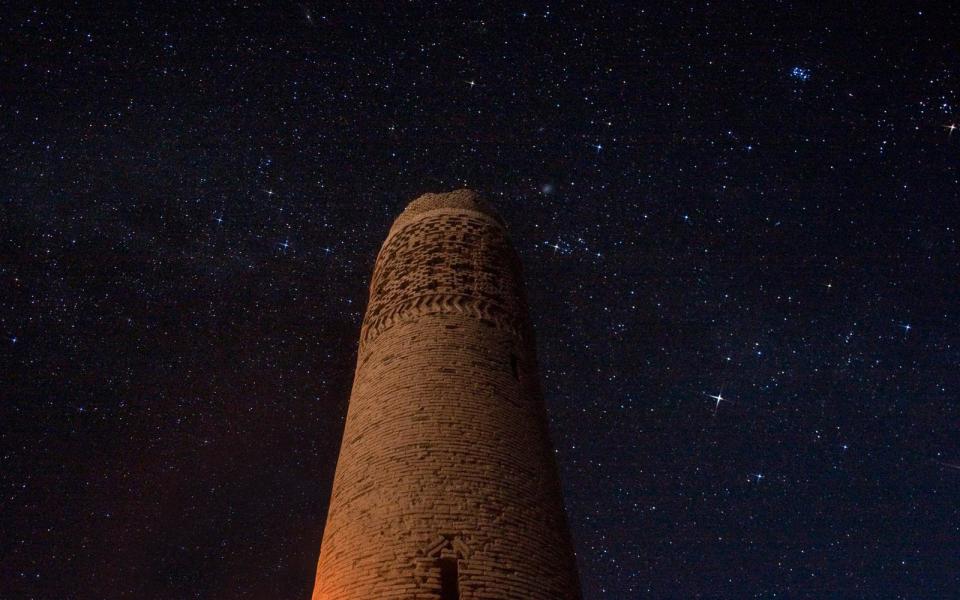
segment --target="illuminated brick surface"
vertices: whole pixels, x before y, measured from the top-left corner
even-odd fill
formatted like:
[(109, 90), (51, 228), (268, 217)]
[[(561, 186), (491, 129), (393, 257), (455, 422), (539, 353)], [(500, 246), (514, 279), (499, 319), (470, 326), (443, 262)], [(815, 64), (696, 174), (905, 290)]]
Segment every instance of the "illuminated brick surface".
[[(519, 263), (499, 218), (473, 191), (461, 190), (445, 194), (427, 194), (412, 202), (396, 220), (377, 258), (363, 327), (356, 372), (318, 565), (313, 600), (358, 599), (572, 599), (581, 597), (544, 412)], [(442, 589), (441, 565), (444, 561), (455, 568), (456, 590)]]

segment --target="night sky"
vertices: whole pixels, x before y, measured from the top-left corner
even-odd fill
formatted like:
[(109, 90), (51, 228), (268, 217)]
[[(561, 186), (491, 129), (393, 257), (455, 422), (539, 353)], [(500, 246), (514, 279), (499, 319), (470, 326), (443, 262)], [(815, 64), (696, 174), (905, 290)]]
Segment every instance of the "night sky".
[(392, 219), (419, 193), (469, 187), (484, 192), (505, 219), (523, 261), (551, 427), (586, 599), (652, 597), (945, 597), (960, 588), (960, 130), (960, 17), (933, 4), (848, 8), (782, 2), (537, 5), (468, 9), (394, 2), (339, 9), (313, 2), (200, 6), (159, 2), (136, 8), (11, 6), (0, 17), (0, 594), (6, 598), (308, 599), (347, 406), (370, 271)]

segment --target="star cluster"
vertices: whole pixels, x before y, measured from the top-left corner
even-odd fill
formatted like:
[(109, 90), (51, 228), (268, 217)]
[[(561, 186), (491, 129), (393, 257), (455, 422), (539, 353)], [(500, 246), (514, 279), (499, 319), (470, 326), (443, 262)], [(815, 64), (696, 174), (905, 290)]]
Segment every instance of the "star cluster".
[(394, 216), (419, 193), (469, 186), (484, 192), (507, 222), (524, 264), (546, 398), (585, 598), (688, 597), (943, 597), (960, 586), (960, 276), (960, 136), (955, 135), (960, 93), (955, 13), (911, 7), (829, 10), (779, 3), (551, 4), (547, 7), (469, 9), (424, 3), (345, 8), (308, 3), (149, 4), (110, 11), (80, 4), (8, 7), (2, 20), (0, 206), (0, 491), (3, 501), (0, 595), (11, 598), (308, 598), (350, 389), (357, 340), (373, 260)]

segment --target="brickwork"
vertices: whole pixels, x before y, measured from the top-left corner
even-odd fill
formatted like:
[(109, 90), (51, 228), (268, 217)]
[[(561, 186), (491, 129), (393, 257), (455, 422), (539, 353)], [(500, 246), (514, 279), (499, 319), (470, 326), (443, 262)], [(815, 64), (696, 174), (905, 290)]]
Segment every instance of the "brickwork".
[(313, 600), (426, 599), (432, 600), (573, 599), (581, 597), (544, 412), (518, 260), (498, 216), (473, 192), (462, 190), (445, 194), (428, 194), (412, 202), (395, 222), (379, 254), (374, 271), (351, 398), (317, 570)]

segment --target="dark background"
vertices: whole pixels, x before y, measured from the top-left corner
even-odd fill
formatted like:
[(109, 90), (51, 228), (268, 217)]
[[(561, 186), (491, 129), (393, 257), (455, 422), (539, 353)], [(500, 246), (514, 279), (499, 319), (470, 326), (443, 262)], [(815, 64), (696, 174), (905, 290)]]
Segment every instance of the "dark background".
[(960, 363), (958, 249), (960, 134), (946, 127), (960, 119), (960, 21), (947, 4), (692, 3), (499, 5), (476, 11), (418, 3), (366, 3), (349, 11), (314, 2), (204, 6), (158, 2), (139, 6), (8, 5), (0, 18), (0, 366), (0, 527), (0, 595), (4, 598), (308, 598), (346, 409), (369, 272), (392, 218), (417, 194), (469, 186), (485, 192), (506, 220), (524, 262), (553, 434), (586, 598), (691, 597), (944, 597), (960, 586)]

